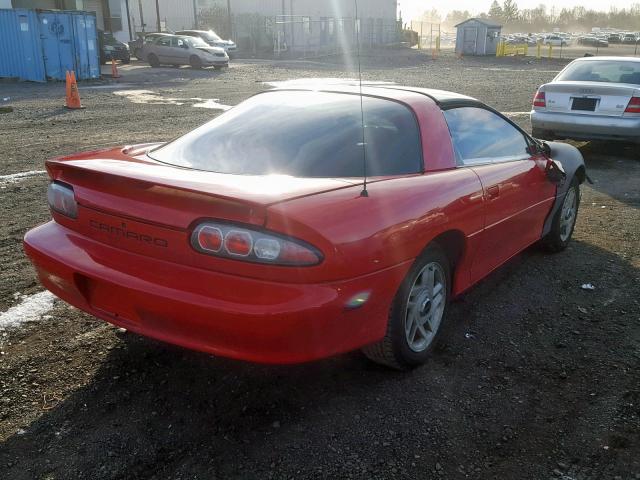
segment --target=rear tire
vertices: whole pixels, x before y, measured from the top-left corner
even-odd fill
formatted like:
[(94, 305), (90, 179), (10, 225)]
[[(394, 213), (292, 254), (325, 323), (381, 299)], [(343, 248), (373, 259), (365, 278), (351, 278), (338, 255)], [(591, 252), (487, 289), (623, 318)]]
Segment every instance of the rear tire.
[(406, 370), (425, 363), (438, 339), (445, 319), (450, 289), (450, 262), (438, 245), (431, 244), (416, 260), (403, 281), (392, 303), (385, 337), (378, 342), (361, 348), (364, 355), (374, 362), (400, 370)]
[(201, 59), (197, 56), (196, 55), (192, 55), (189, 60), (189, 63), (192, 68), (197, 69), (203, 68), (202, 67), (202, 63)]
[(541, 244), (547, 251), (554, 252), (558, 252), (564, 250), (568, 245), (572, 236), (577, 218), (580, 200), (580, 185), (578, 179), (574, 176), (564, 198), (562, 206), (556, 213), (553, 219), (551, 229), (547, 235), (542, 239)]
[(148, 62), (152, 68), (156, 68), (160, 66), (160, 63), (158, 57), (154, 54), (150, 54), (147, 59), (149, 61)]

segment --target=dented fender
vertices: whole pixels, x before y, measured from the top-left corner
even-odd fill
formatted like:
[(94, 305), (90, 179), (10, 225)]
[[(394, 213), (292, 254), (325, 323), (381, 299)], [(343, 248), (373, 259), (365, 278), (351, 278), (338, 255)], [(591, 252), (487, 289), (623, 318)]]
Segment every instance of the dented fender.
[(561, 207), (566, 193), (572, 182), (574, 177), (578, 178), (579, 183), (583, 183), (588, 177), (586, 173), (586, 168), (582, 154), (576, 147), (565, 143), (555, 142), (547, 142), (551, 152), (550, 158), (560, 163), (566, 174), (566, 179), (558, 187), (556, 193), (556, 198), (552, 208), (544, 224), (542, 235), (543, 237), (551, 230), (553, 219), (558, 211)]

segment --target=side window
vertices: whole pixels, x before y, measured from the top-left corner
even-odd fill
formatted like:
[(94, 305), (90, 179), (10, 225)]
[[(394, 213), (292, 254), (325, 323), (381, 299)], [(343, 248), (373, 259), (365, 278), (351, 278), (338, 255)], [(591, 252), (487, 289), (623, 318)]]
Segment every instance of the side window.
[(164, 46), (170, 46), (171, 40), (170, 38), (161, 38), (157, 41), (157, 45)]
[(174, 47), (182, 47), (184, 43), (182, 39), (174, 38), (172, 38), (171, 41), (171, 46)]
[(523, 134), (511, 124), (491, 111), (474, 107), (462, 107), (443, 111), (448, 124), (453, 143), (459, 163), (467, 165), (515, 160), (529, 157), (527, 150), (528, 144)]

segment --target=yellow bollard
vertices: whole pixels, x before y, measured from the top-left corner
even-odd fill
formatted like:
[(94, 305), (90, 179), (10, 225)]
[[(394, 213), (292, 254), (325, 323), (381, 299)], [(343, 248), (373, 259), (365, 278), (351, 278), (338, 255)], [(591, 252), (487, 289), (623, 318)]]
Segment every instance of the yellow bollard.
[(552, 57), (552, 52), (553, 48), (552, 44), (549, 44), (548, 57), (550, 60)]
[(537, 59), (541, 59), (541, 50), (542, 44), (539, 40), (537, 43), (537, 52), (536, 57)]

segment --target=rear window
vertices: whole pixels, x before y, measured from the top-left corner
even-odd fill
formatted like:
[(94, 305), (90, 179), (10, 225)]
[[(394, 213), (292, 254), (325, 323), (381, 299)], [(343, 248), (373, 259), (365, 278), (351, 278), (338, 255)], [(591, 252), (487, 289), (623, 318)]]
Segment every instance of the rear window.
[(640, 85), (640, 62), (626, 61), (596, 61), (591, 60), (572, 63), (555, 79), (558, 81), (580, 81), (603, 82), (633, 84)]
[[(178, 166), (221, 173), (256, 175), (278, 174), (299, 177), (363, 177), (363, 151), (360, 100), (358, 95), (316, 92), (277, 91), (257, 95), (195, 130), (151, 152), (150, 156), (159, 161)], [(422, 169), (421, 143), (418, 126), (414, 115), (406, 106), (392, 101), (363, 96), (367, 174), (373, 176), (419, 173)]]

